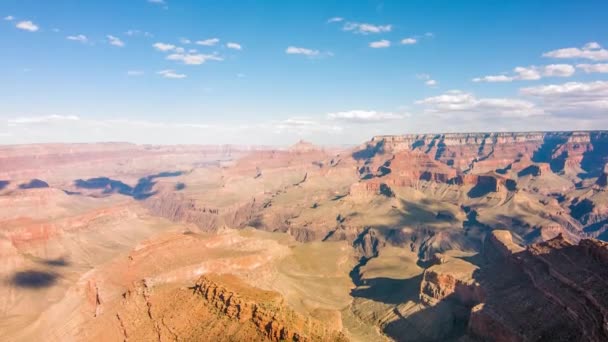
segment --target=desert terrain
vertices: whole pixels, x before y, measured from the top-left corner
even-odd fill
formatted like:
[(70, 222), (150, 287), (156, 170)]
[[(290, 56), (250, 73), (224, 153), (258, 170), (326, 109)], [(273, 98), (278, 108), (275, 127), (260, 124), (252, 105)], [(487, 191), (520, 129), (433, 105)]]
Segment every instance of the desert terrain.
[(460, 133), (376, 136), (358, 146), (346, 148), (320, 147), (303, 141), (286, 148), (259, 146), (138, 145), (123, 143), (14, 145), (0, 146), (0, 341), (540, 341), (608, 341), (608, 235), (608, 131), (575, 131), (571, 132)]

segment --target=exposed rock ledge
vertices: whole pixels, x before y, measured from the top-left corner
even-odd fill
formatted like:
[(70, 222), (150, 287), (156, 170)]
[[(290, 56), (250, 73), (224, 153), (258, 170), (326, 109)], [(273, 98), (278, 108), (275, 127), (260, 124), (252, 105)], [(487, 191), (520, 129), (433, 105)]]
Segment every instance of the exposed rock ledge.
[(223, 314), (231, 319), (243, 322), (250, 321), (272, 341), (334, 341), (347, 340), (341, 332), (329, 329), (321, 322), (298, 314), (285, 305), (283, 297), (277, 292), (262, 290), (245, 285), (232, 275), (206, 275), (201, 277), (194, 287), (194, 291)]

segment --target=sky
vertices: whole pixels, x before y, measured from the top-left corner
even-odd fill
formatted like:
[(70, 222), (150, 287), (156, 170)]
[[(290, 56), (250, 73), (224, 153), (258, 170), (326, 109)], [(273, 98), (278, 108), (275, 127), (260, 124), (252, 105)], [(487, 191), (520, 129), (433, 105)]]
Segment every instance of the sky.
[(519, 0), (501, 1), (277, 1), (118, 0), (112, 1), (45, 0), (0, 0), (0, 144), (119, 141), (147, 144), (212, 144), (289, 145), (301, 139), (328, 145), (360, 144), (377, 134), (598, 129), (608, 129), (608, 0), (543, 1)]

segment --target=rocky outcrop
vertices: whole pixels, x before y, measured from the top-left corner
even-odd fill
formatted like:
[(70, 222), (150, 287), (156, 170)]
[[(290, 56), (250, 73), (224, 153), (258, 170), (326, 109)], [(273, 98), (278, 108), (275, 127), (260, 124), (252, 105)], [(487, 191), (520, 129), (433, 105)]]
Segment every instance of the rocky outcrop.
[(458, 258), (449, 257), (441, 254), (437, 254), (434, 261), (434, 265), (425, 270), (421, 284), (420, 295), (421, 302), (427, 305), (435, 305), (442, 301), (447, 299), (454, 300), (463, 305), (470, 307), (484, 300), (484, 294), (480, 285), (474, 278), (474, 273), (479, 269), (471, 264)]
[(235, 276), (228, 274), (207, 274), (200, 277), (193, 286), (186, 288), (170, 284), (151, 285), (145, 280), (135, 282), (123, 295), (121, 302), (116, 311), (113, 333), (128, 341), (142, 341), (146, 340), (167, 341), (189, 340), (200, 341), (347, 341), (346, 336), (334, 325), (297, 313), (288, 306), (284, 298), (277, 292), (264, 290), (250, 286)]
[(549, 241), (528, 246), (524, 251), (513, 243), (509, 232), (493, 232), (486, 245), (485, 249), (496, 249), (492, 255), (500, 257), (488, 261), (488, 265), (482, 268), (478, 278), (486, 294), (485, 301), (474, 307), (471, 313), (468, 325), (469, 335), (486, 340), (501, 341), (572, 340), (605, 341), (608, 337), (608, 299), (606, 288), (608, 277), (608, 244), (595, 240), (582, 240), (579, 245), (572, 244), (561, 235)]
[(271, 341), (335, 341), (346, 340), (345, 336), (341, 333), (324, 326), (321, 322), (303, 316), (288, 308), (281, 295), (275, 292), (256, 289), (240, 283), (237, 278), (228, 275), (220, 276), (209, 275), (201, 277), (194, 287), (194, 293), (199, 295), (222, 314), (233, 320), (241, 322), (253, 322), (258, 329)]

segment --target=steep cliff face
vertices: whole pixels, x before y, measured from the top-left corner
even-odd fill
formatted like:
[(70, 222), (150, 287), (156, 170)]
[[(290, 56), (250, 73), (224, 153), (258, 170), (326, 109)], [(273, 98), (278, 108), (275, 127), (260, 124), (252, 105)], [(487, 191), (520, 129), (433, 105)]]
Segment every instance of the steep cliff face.
[(606, 162), (606, 155), (604, 149), (608, 143), (608, 133), (603, 131), (591, 131), (589, 132), (525, 132), (428, 134), (412, 134), (396, 136), (378, 136), (362, 146), (361, 150), (378, 151), (386, 153), (395, 153), (403, 151), (420, 151), (429, 155), (434, 159), (461, 171), (475, 170), (481, 172), (507, 167), (512, 162), (523, 158), (538, 162), (551, 163), (553, 170), (560, 171), (567, 167), (581, 169), (594, 174), (598, 173)]
[(560, 235), (551, 240), (524, 248), (514, 243), (510, 231), (493, 231), (486, 238), (482, 255), (476, 256), (476, 266), (461, 257), (436, 255), (433, 265), (425, 270), (420, 287), (420, 301), (427, 307), (426, 311), (432, 312), (432, 308), (449, 308), (455, 318), (466, 322), (466, 328), (459, 332), (458, 336), (487, 341), (570, 341), (574, 340), (605, 341), (608, 337), (608, 299), (606, 287), (608, 276), (608, 243), (589, 239), (581, 240), (578, 245), (568, 241)]
[(478, 277), (486, 294), (485, 300), (473, 308), (468, 325), (469, 333), (479, 338), (497, 341), (561, 340), (572, 340), (605, 341), (608, 337), (608, 298), (606, 291), (608, 244), (595, 240), (582, 240), (579, 245), (575, 245), (564, 239), (561, 235), (549, 241), (532, 245), (523, 250), (512, 243), (510, 233), (493, 234), (489, 248), (499, 247), (497, 255), (502, 255), (485, 266)]
[(253, 215), (259, 209), (260, 204), (256, 203), (255, 199), (249, 202), (237, 203), (219, 208), (206, 206), (193, 199), (185, 197), (178, 193), (163, 193), (145, 200), (142, 204), (149, 209), (153, 214), (167, 218), (173, 221), (194, 224), (204, 231), (213, 232), (225, 226), (232, 227), (240, 227), (247, 223), (252, 219)]
[(479, 268), (467, 262), (457, 258), (447, 257), (439, 254), (435, 256), (434, 265), (425, 270), (421, 284), (420, 295), (421, 302), (428, 305), (434, 305), (445, 299), (454, 300), (466, 306), (470, 307), (484, 300), (484, 294), (480, 285), (474, 278), (474, 274)]

